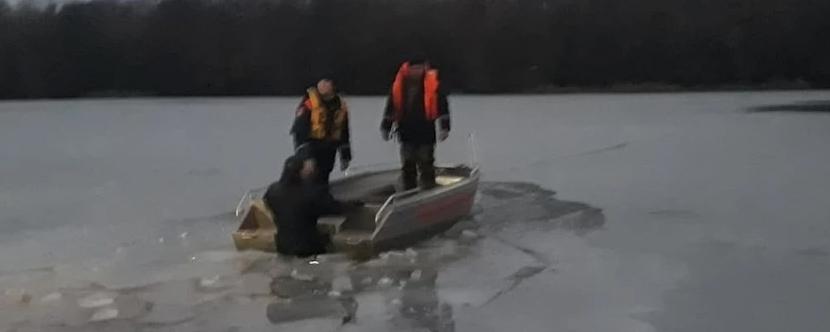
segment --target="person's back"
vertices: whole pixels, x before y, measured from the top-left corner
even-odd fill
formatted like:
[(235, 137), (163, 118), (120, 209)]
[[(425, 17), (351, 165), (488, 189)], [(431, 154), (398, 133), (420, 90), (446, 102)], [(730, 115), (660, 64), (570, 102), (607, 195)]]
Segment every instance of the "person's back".
[(402, 142), (414, 144), (434, 144), (436, 135), (434, 122), (429, 120), (425, 114), (423, 100), (424, 100), (423, 77), (406, 78), (403, 83), (404, 87), (401, 90), (403, 102), (401, 113), (401, 118), (398, 124), (398, 133)]
[[(440, 83), (437, 70), (431, 68), (425, 60), (420, 59), (403, 63), (399, 69), (392, 86), (381, 124), (382, 137), (386, 140), (390, 139), (391, 130), (396, 126), (398, 137), (401, 143), (401, 151), (403, 184), (406, 189), (412, 189), (418, 187), (419, 177), (421, 187), (427, 189), (435, 186), (434, 155), (436, 140), (443, 141), (448, 137), (450, 128), (449, 105), (446, 94), (446, 90)], [(440, 128), (440, 132), (436, 135), (436, 121)]]
[(317, 219), (322, 215), (326, 214), (339, 213), (341, 209), (340, 203), (336, 202), (327, 191), (325, 186), (314, 183), (310, 179), (313, 175), (313, 166), (308, 167), (309, 161), (300, 162), (297, 158), (291, 157), (287, 162), (280, 181), (273, 184), (269, 187), (264, 196), (265, 202), (274, 214), (274, 219), (278, 229), (276, 239), (278, 253), (303, 257), (324, 253), (327, 242), (317, 231)]
[(316, 221), (319, 216), (315, 210), (313, 202), (318, 195), (313, 184), (309, 184), (297, 186), (284, 186), (278, 182), (272, 185), (266, 193), (265, 198), (266, 203), (273, 213), (275, 222), (278, 228), (277, 237), (277, 249), (279, 253), (298, 256), (306, 256), (318, 254), (325, 252), (325, 242), (321, 240), (316, 228)]

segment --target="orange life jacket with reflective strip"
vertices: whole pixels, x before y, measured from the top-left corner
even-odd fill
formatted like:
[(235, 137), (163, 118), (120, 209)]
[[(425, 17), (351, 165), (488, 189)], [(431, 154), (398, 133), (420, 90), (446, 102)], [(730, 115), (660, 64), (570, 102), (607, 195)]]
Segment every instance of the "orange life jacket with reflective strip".
[[(439, 116), (438, 93), (439, 86), (438, 71), (434, 69), (427, 69), (424, 78), (424, 110), (427, 120), (432, 121), (436, 120)], [(409, 71), (409, 63), (405, 62), (400, 68), (393, 83), (392, 90), (392, 100), (395, 113), (395, 120), (398, 121), (403, 117), (403, 108), (404, 82)]]
[(334, 110), (334, 118), (332, 122), (333, 128), (328, 132), (326, 126), (329, 113), (321, 99), (319, 93), (316, 88), (308, 88), (308, 98), (304, 104), (305, 108), (309, 109), (311, 113), (310, 127), (310, 138), (317, 140), (329, 140), (336, 141), (341, 140), (347, 114), (347, 108), (345, 102), (341, 99), (340, 109)]

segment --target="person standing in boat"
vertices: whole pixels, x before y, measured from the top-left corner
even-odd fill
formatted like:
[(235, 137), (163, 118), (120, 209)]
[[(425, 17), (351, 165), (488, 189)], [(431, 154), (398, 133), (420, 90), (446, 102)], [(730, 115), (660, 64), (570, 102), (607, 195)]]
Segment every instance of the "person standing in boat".
[(316, 167), (314, 159), (297, 155), (288, 158), (285, 162), (281, 177), (278, 182), (271, 184), (264, 195), (264, 201), (273, 214), (276, 225), (278, 229), (276, 234), (277, 252), (287, 255), (306, 257), (325, 253), (328, 242), (328, 238), (320, 234), (317, 229), (317, 221), (320, 216), (325, 215), (342, 213), (345, 204), (335, 200), (329, 192), (327, 187), (316, 181)]
[[(381, 125), (382, 139), (389, 140), (394, 127), (401, 145), (402, 173), (404, 187), (409, 190), (420, 186), (427, 189), (435, 186), (434, 153), (436, 141), (443, 141), (448, 137), (450, 129), (449, 108), (446, 91), (440, 84), (437, 70), (432, 68), (425, 59), (416, 58), (401, 65), (393, 82)], [(436, 121), (439, 129), (436, 134)]]
[(339, 151), (341, 171), (347, 169), (352, 158), (350, 144), (350, 131), (348, 110), (346, 104), (336, 92), (333, 82), (328, 79), (321, 79), (316, 86), (308, 89), (296, 112), (296, 117), (291, 130), (294, 140), (296, 153), (312, 156), (317, 163), (316, 182), (328, 186), (330, 174), (334, 168), (336, 157)]

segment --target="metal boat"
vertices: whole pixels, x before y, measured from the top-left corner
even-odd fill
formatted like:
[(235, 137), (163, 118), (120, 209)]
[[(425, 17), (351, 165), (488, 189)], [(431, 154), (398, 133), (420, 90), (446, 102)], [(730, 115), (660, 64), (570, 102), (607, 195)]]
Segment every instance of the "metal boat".
[[(474, 136), (470, 135), (472, 161), (468, 164), (436, 167), (436, 188), (402, 190), (400, 184), (400, 169), (393, 166), (388, 166), (347, 175), (330, 183), (331, 194), (340, 201), (364, 201), (364, 206), (350, 207), (341, 215), (322, 217), (318, 222), (318, 230), (330, 237), (333, 251), (357, 254), (370, 254), (385, 250), (407, 247), (443, 231), (470, 214), (475, 198), (480, 176), (475, 150)], [(266, 187), (245, 192), (235, 211), (241, 226), (232, 234), (237, 250), (276, 251), (275, 235), (278, 231), (270, 211), (262, 200)]]

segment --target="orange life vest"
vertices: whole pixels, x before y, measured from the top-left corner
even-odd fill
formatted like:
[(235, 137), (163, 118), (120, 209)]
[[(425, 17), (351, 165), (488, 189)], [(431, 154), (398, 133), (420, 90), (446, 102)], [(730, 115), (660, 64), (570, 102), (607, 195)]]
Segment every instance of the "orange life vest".
[(327, 133), (326, 127), (328, 112), (324, 105), (316, 88), (308, 88), (308, 98), (303, 105), (311, 112), (310, 131), (310, 138), (318, 140), (322, 140), (326, 139), (336, 141), (341, 140), (347, 114), (347, 108), (345, 102), (341, 98), (341, 105), (340, 109), (334, 111), (334, 118), (332, 122), (333, 128)]
[[(438, 92), (439, 87), (438, 70), (427, 68), (424, 78), (424, 110), (427, 120), (434, 121), (439, 117)], [(392, 90), (392, 100), (395, 113), (395, 120), (398, 121), (402, 118), (403, 112), (403, 107), (404, 83), (409, 71), (409, 63), (405, 61), (400, 68), (393, 83)]]

